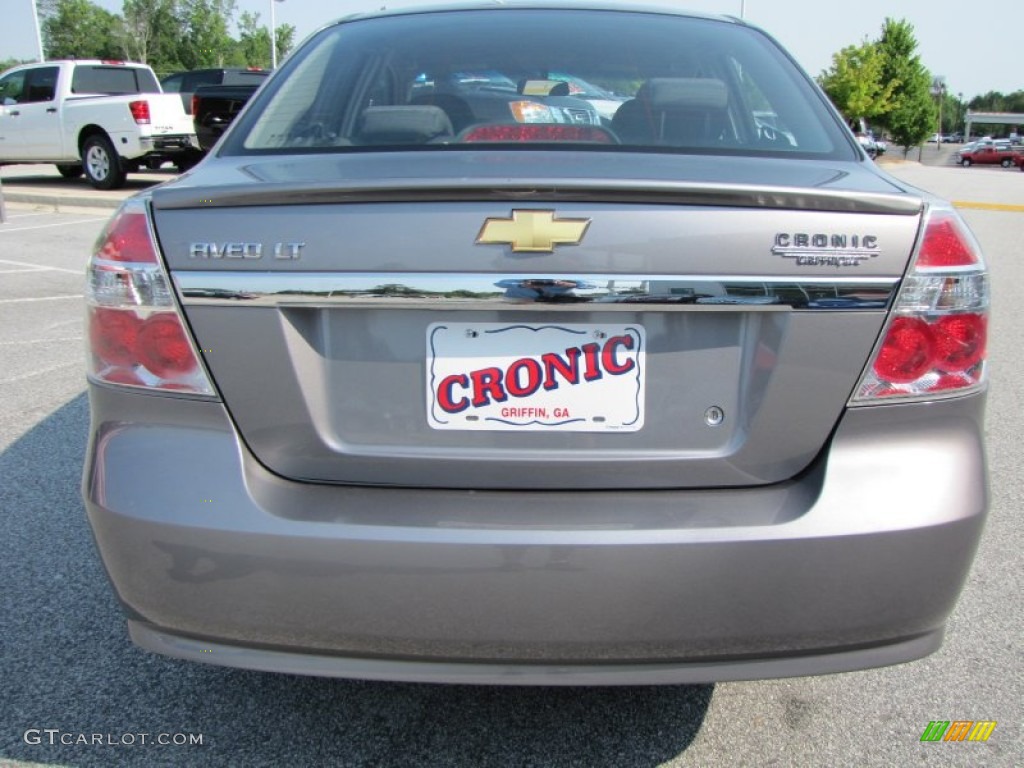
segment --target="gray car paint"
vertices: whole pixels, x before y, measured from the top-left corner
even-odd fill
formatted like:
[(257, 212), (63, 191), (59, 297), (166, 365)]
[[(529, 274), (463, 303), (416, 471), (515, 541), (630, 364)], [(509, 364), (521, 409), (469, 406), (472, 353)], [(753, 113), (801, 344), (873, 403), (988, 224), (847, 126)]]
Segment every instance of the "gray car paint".
[[(936, 650), (976, 548), (988, 501), (983, 435), (984, 392), (920, 403), (850, 408), (846, 404), (886, 317), (885, 309), (638, 313), (633, 318), (664, 331), (654, 359), (652, 428), (623, 448), (605, 437), (440, 435), (428, 432), (405, 398), (422, 405), (423, 330), (439, 310), (224, 304), (185, 303), (186, 316), (221, 399), (143, 393), (90, 382), (92, 425), (82, 491), (99, 549), (139, 645), (181, 658), (250, 668), (375, 679), (569, 684), (694, 682), (844, 671), (911, 660)], [(148, 195), (163, 255), (172, 273), (246, 274), (449, 271), (482, 273), (670, 275), (802, 278), (821, 273), (770, 252), (778, 232), (866, 233), (879, 237), (881, 254), (857, 267), (829, 267), (827, 276), (901, 278), (913, 250), (926, 196), (892, 181), (857, 154), (850, 136), (850, 161), (632, 153), (439, 151), (325, 155), (210, 157), (198, 169)], [(596, 220), (583, 245), (524, 258), (471, 242), (486, 216), (507, 216), (512, 207), (538, 207)], [(278, 263), (194, 263), (191, 242), (301, 242), (304, 260)], [(696, 416), (718, 401), (735, 417), (716, 433)], [(383, 392), (395, 406), (393, 424), (375, 405)], [(590, 307), (571, 316), (572, 323), (605, 318)], [(524, 310), (542, 320), (560, 315), (539, 307)], [(458, 319), (504, 317), (474, 309)]]

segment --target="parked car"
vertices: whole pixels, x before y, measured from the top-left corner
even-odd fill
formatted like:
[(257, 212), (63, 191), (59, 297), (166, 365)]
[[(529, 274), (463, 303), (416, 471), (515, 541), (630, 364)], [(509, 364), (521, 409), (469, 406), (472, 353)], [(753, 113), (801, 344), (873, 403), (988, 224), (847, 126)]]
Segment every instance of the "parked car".
[[(513, 684), (637, 684), (702, 682), (848, 671), (910, 661), (936, 651), (979, 542), (988, 499), (983, 423), (989, 295), (987, 271), (976, 240), (951, 204), (896, 181), (865, 158), (848, 127), (815, 84), (767, 34), (734, 20), (633, 6), (475, 4), (361, 14), (322, 28), (290, 55), (194, 171), (127, 200), (98, 239), (87, 279), (90, 426), (82, 492), (96, 543), (136, 644), (177, 658), (263, 670), (376, 679)], [(626, 99), (607, 126), (586, 101), (556, 95), (546, 71), (617, 83)]]
[(976, 146), (969, 148), (965, 147), (960, 149), (954, 156), (954, 161), (966, 168), (974, 164), (998, 164), (1005, 168), (1012, 166), (1018, 153), (1010, 144), (996, 141), (998, 142), (979, 142)]
[(33, 163), (54, 163), (62, 175), (71, 179), (84, 174), (91, 185), (99, 190), (122, 187), (128, 174), (144, 164), (172, 161), (186, 162), (199, 152), (192, 123), (176, 97), (162, 93), (153, 71), (146, 65), (123, 62), (87, 60), (52, 61), (15, 67), (0, 75), (0, 164)]
[(409, 105), (435, 106), (443, 110), (456, 131), (477, 122), (554, 123), (601, 125), (599, 110), (582, 96), (572, 96), (570, 82), (510, 69), (511, 74), (495, 70), (479, 69), (452, 71), (446, 65), (441, 70), (421, 72), (409, 86), (411, 94)]
[(189, 114), (194, 114), (192, 110), (192, 98), (196, 90), (204, 86), (239, 86), (257, 88), (269, 75), (271, 71), (255, 67), (244, 68), (207, 68), (178, 72), (165, 77), (160, 81), (164, 91), (178, 93), (183, 106)]
[(545, 74), (547, 79), (566, 82), (569, 87), (569, 96), (584, 99), (594, 106), (604, 120), (611, 121), (618, 108), (626, 99), (581, 78), (561, 72), (550, 72)]
[(193, 117), (198, 141), (202, 150), (206, 152), (212, 147), (259, 87), (256, 83), (248, 85), (227, 85), (199, 86), (192, 95), (190, 112)]
[(873, 137), (870, 134), (857, 132), (856, 134), (856, 138), (858, 142), (870, 158), (874, 158), (879, 154), (877, 144)]

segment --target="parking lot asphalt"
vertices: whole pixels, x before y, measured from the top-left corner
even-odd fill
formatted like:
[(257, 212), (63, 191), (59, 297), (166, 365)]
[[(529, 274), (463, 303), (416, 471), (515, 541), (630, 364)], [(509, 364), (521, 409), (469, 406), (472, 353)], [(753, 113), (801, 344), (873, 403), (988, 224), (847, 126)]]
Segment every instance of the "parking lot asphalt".
[[(693, 766), (809, 767), (826, 766), (1024, 766), (1024, 571), (1021, 567), (1024, 434), (1024, 332), (1016, 308), (1016, 287), (1024, 278), (1024, 213), (964, 209), (988, 257), (994, 293), (990, 335), (991, 385), (987, 433), (991, 472), (991, 513), (973, 570), (950, 623), (944, 648), (925, 660), (890, 668), (821, 677), (711, 685), (612, 689), (532, 689), (371, 683), (258, 673), (187, 663), (151, 655), (133, 647), (94, 548), (78, 492), (89, 410), (84, 392), (82, 283), (90, 246), (110, 212), (36, 210), (44, 204), (16, 202), (0, 232), (0, 643), (0, 766), (11, 766), (391, 766), (643, 768)], [(963, 169), (907, 163), (890, 166), (897, 178), (944, 196), (1015, 205), (1024, 204), (1024, 174), (996, 169)], [(998, 725), (987, 743), (921, 743), (920, 736), (930, 720), (995, 720)], [(201, 744), (156, 746), (159, 735), (202, 736)]]
[[(140, 191), (177, 177), (174, 169), (169, 165), (157, 170), (145, 170), (129, 175), (125, 188), (109, 191), (94, 190), (83, 178), (68, 180), (61, 177), (53, 164), (0, 166), (0, 193), (8, 205), (20, 204), (37, 211), (109, 213), (128, 197)], [(927, 168), (953, 167), (963, 172), (963, 177), (957, 177), (957, 190), (951, 199), (961, 208), (1000, 210), (1024, 210), (1024, 175), (1018, 168), (1004, 169), (998, 166), (976, 166), (965, 169), (954, 165), (953, 156), (959, 145), (930, 145), (910, 151), (905, 158), (901, 149), (896, 149), (879, 158), (878, 166), (919, 187), (917, 179), (927, 179)], [(995, 173), (1020, 176), (1020, 183), (995, 187), (992, 183)]]
[(107, 191), (93, 189), (83, 178), (68, 180), (60, 176), (54, 165), (33, 164), (29, 165), (13, 165), (0, 167), (0, 194), (8, 207), (18, 205), (38, 211), (111, 213), (124, 199), (139, 191), (176, 177), (172, 168), (130, 174), (123, 189)]

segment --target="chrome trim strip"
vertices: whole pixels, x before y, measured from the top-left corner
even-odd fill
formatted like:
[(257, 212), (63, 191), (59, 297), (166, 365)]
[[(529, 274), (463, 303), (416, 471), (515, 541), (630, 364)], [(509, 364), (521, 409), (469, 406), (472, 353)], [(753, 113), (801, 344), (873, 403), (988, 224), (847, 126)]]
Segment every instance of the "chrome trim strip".
[(661, 311), (776, 311), (803, 310), (888, 310), (899, 282), (899, 278), (739, 276), (647, 275), (546, 275), (415, 273), (236, 272), (178, 271), (172, 277), (184, 306), (328, 307), (467, 310), (535, 310), (636, 311), (655, 306)]

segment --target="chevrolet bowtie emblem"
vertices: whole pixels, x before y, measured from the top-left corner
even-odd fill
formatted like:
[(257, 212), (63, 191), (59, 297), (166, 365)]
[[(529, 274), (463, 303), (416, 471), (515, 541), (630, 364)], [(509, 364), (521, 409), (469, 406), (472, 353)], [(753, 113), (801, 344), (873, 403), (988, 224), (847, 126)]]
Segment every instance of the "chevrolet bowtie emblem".
[(579, 244), (590, 223), (590, 219), (555, 219), (555, 212), (550, 210), (513, 210), (510, 218), (488, 218), (477, 236), (476, 244), (509, 244), (513, 252), (553, 252), (556, 245)]

